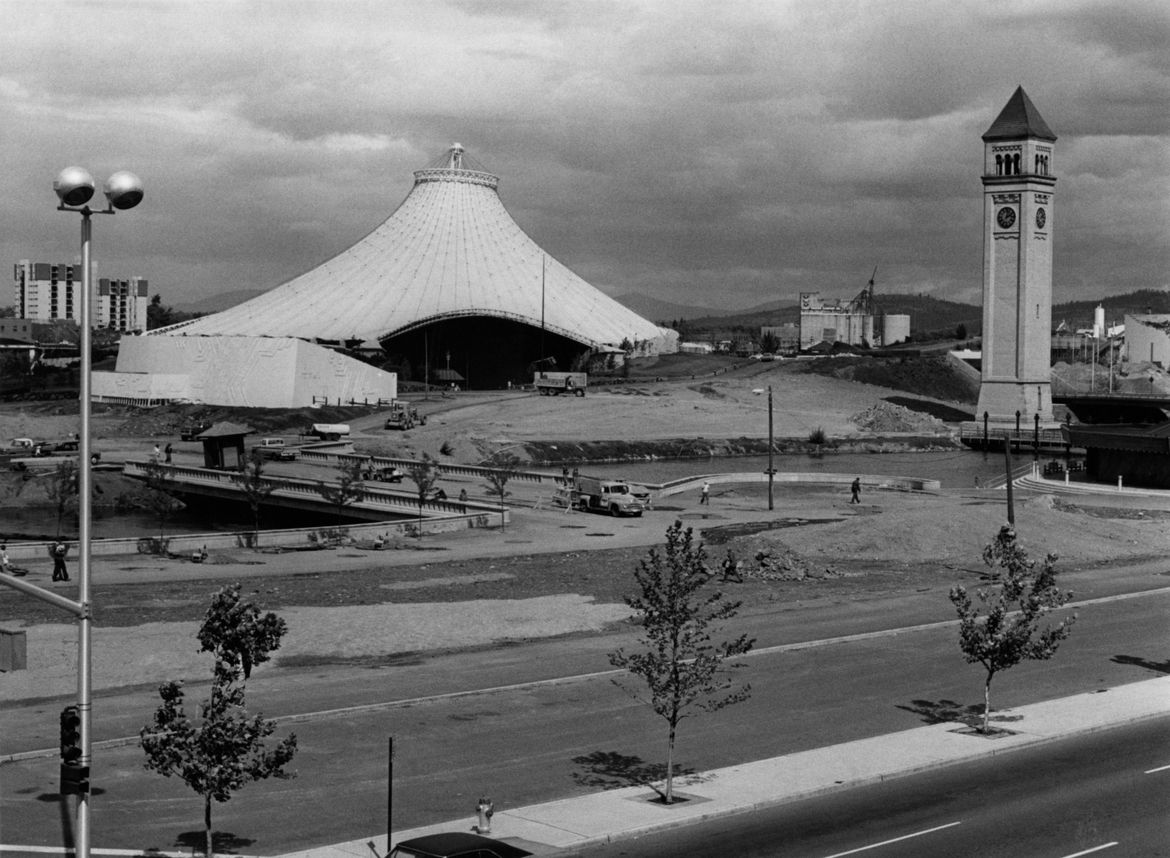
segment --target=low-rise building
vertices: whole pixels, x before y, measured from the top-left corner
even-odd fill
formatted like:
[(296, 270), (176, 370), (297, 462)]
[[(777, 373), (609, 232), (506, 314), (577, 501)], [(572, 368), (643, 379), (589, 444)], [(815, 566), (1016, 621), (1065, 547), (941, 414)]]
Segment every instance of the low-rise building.
[(1133, 363), (1149, 362), (1165, 368), (1170, 366), (1170, 314), (1151, 314), (1133, 315), (1127, 314), (1125, 318), (1124, 336), (1127, 360)]

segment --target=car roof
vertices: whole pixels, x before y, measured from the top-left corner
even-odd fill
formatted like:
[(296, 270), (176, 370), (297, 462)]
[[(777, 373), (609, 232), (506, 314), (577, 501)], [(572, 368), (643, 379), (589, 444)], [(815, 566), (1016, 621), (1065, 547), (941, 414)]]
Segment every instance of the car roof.
[(451, 858), (486, 850), (500, 858), (522, 858), (533, 854), (517, 846), (469, 832), (445, 832), (415, 838), (398, 843), (395, 848), (403, 848), (420, 855), (436, 858)]

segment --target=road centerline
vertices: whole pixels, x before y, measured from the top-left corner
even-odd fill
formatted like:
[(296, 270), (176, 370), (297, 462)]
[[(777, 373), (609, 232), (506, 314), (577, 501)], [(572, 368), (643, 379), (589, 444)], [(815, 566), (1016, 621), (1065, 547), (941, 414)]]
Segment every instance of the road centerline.
[(960, 825), (961, 821), (953, 822), (894, 838), (826, 856), (824, 858), (841, 858), (882, 847), (954, 827)]

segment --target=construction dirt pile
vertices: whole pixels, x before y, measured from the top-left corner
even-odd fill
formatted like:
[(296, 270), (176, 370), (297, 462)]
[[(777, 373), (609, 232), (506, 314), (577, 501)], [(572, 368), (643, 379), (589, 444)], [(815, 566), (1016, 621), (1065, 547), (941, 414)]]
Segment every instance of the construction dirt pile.
[(892, 433), (939, 434), (945, 434), (948, 430), (943, 421), (929, 415), (898, 405), (884, 401), (880, 401), (874, 405), (852, 416), (852, 421), (860, 430), (877, 434)]
[(744, 579), (796, 581), (834, 577), (840, 574), (830, 567), (813, 562), (778, 539), (761, 534), (754, 535), (733, 540), (727, 544), (727, 552), (722, 558), (712, 557), (712, 567), (718, 566), (718, 574), (727, 579)]
[(962, 375), (943, 357), (907, 357), (899, 359), (876, 360), (864, 357), (838, 357), (799, 361), (799, 371), (831, 376), (838, 379), (882, 387), (949, 402), (974, 404), (978, 397), (978, 384)]

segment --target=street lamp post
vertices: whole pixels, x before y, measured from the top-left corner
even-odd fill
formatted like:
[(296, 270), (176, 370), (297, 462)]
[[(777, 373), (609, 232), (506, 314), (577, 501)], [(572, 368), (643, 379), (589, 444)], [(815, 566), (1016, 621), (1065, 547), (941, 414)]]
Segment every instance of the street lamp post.
[(774, 510), (773, 493), (774, 476), (775, 472), (773, 457), (774, 446), (773, 435), (773, 405), (772, 386), (769, 384), (767, 389), (768, 395), (768, 511)]
[[(767, 469), (768, 483), (768, 510), (772, 511), (774, 507), (774, 476), (775, 472), (774, 463), (773, 411), (773, 404), (772, 387), (769, 383), (766, 389), (767, 394), (768, 422), (768, 465)], [(752, 391), (757, 395), (764, 392), (762, 388), (757, 388)]]
[[(82, 291), (79, 316), (81, 369), (80, 378), (79, 502), (79, 552), (77, 608), (78, 620), (78, 705), (80, 721), (81, 768), (87, 772), (91, 762), (92, 737), (91, 724), (92, 692), (91, 667), (91, 633), (92, 615), (90, 591), (91, 538), (90, 534), (92, 489), (90, 417), (91, 391), (91, 340), (92, 268), (91, 264), (92, 214), (111, 214), (137, 206), (143, 198), (142, 184), (135, 175), (124, 171), (113, 174), (103, 186), (108, 207), (94, 211), (87, 205), (95, 192), (94, 180), (88, 172), (78, 167), (69, 167), (61, 172), (53, 185), (60, 202), (57, 210), (77, 212), (82, 216), (81, 239)], [(75, 836), (75, 853), (78, 858), (88, 858), (90, 851), (89, 791), (85, 787), (78, 792), (77, 822)]]

